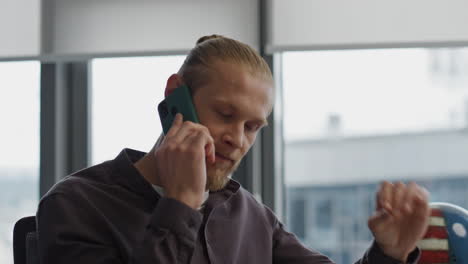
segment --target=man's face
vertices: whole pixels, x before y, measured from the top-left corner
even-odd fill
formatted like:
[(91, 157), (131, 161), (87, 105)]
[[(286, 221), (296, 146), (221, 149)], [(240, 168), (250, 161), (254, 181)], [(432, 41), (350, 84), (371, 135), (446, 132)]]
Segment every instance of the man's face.
[(233, 171), (237, 168), (241, 160), (253, 144), (260, 129), (266, 125), (266, 120), (272, 108), (273, 102), (273, 84), (260, 76), (248, 72), (244, 67), (231, 63), (216, 61), (210, 70), (210, 77), (204, 84), (197, 88), (193, 96), (193, 100), (200, 122), (208, 128), (214, 140), (216, 155), (216, 160), (215, 164), (207, 163), (207, 189), (214, 192), (224, 187)]

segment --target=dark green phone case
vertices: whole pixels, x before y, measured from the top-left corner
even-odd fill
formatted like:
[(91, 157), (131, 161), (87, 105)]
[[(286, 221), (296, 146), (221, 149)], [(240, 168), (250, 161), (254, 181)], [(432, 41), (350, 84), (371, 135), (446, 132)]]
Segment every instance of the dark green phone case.
[(176, 114), (181, 112), (184, 121), (190, 121), (195, 123), (199, 123), (195, 108), (192, 101), (192, 97), (190, 89), (185, 85), (181, 85), (183, 86), (178, 87), (158, 105), (158, 111), (163, 129), (164, 134), (168, 134), (167, 133), (171, 127)]

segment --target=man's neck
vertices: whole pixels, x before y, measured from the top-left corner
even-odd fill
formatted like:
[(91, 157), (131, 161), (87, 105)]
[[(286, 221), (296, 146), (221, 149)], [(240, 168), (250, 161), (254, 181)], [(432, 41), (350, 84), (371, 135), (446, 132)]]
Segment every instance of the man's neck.
[(161, 186), (157, 176), (155, 163), (156, 164), (155, 158), (153, 154), (154, 153), (154, 149), (153, 149), (149, 152), (142, 158), (135, 163), (134, 164), (135, 167), (144, 178), (151, 184)]

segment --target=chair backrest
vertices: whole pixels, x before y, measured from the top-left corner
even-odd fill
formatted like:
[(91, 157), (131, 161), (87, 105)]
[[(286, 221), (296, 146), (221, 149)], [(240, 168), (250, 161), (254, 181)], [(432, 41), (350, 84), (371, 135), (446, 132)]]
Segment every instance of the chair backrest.
[(13, 246), (14, 264), (39, 264), (37, 245), (36, 220), (35, 216), (30, 216), (22, 218), (15, 223), (13, 234)]

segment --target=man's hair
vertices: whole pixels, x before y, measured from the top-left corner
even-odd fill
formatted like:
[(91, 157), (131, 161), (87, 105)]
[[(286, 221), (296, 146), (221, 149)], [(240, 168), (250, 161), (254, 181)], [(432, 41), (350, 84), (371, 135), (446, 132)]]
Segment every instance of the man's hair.
[(195, 47), (190, 51), (178, 73), (181, 75), (185, 83), (191, 88), (193, 92), (209, 78), (208, 71), (213, 70), (213, 62), (218, 61), (232, 63), (243, 66), (251, 74), (262, 78), (273, 83), (272, 73), (266, 61), (251, 47), (239, 41), (219, 35), (212, 35), (202, 37), (198, 40)]

